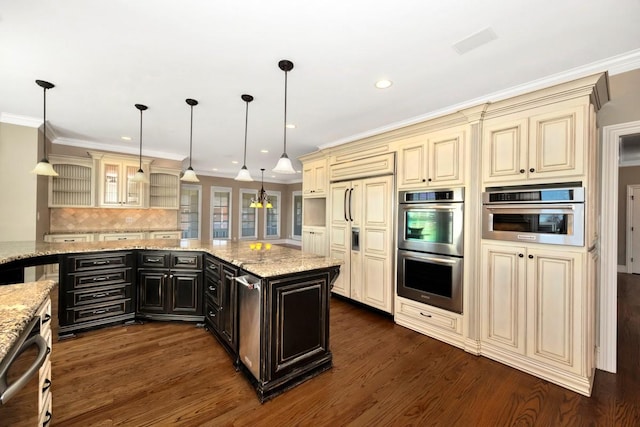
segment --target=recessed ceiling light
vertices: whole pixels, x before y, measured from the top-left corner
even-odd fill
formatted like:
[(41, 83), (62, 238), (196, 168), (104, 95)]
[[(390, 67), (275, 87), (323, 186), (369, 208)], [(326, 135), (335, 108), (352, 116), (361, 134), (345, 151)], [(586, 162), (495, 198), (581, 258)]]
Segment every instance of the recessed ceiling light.
[(218, 171), (218, 168), (212, 168), (212, 171)]
[(375, 83), (375, 87), (381, 89), (385, 89), (390, 87), (393, 83), (389, 80), (383, 79), (384, 80), (380, 80)]
[(127, 141), (131, 141), (132, 139), (131, 137), (127, 136), (121, 136), (121, 139)]
[(239, 162), (235, 160), (234, 160), (230, 163), (234, 164), (238, 164)]
[(262, 153), (268, 153), (270, 152), (266, 149), (262, 149), (261, 152)]
[(290, 123), (286, 125), (287, 128), (292, 129), (296, 128), (296, 125), (291, 123)]

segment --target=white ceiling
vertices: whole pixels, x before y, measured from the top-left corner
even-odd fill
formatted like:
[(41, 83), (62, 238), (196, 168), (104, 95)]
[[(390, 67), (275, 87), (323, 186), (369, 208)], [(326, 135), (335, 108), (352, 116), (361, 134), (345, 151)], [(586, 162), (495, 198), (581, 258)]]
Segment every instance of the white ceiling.
[[(326, 0), (319, 2), (295, 0), (92, 0), (0, 0), (0, 119), (8, 123), (42, 119), (42, 89), (33, 82), (39, 78), (57, 85), (47, 92), (47, 119), (56, 136), (54, 142), (137, 154), (138, 150), (139, 114), (135, 102), (150, 106), (144, 114), (143, 155), (182, 159), (189, 155), (189, 108), (184, 99), (193, 97), (201, 103), (194, 108), (193, 141), (193, 168), (202, 175), (235, 176), (242, 163), (245, 105), (239, 96), (245, 92), (255, 97), (249, 108), (247, 165), (255, 180), (262, 166), (270, 172), (283, 150), (284, 73), (276, 65), (281, 58), (293, 61), (296, 67), (289, 73), (288, 121), (298, 126), (287, 133), (287, 152), (292, 159), (321, 147), (342, 143), (490, 99), (495, 99), (607, 69), (612, 73), (640, 67), (640, 0), (539, 0), (532, 2), (505, 0), (395, 0)], [(460, 56), (452, 45), (488, 27), (498, 37)], [(374, 82), (382, 77), (394, 81), (391, 89), (375, 89)], [(277, 175), (276, 181), (287, 182), (300, 181), (300, 176)], [(128, 143), (121, 136), (134, 137)]]

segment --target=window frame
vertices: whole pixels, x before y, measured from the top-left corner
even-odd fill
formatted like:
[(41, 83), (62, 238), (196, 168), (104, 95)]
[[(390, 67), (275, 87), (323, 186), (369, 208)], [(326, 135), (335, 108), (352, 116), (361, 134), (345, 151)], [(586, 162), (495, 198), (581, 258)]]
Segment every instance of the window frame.
[[(196, 184), (182, 184), (181, 182), (180, 189), (180, 193), (181, 191), (180, 198), (182, 195), (182, 189), (184, 188), (189, 189), (193, 189), (197, 190), (198, 194), (198, 229), (197, 238), (187, 238), (181, 237), (182, 239), (191, 240), (200, 240), (202, 235), (202, 185)], [(182, 204), (180, 199), (179, 208), (182, 215)], [(180, 230), (182, 234), (182, 230), (183, 232), (182, 225), (182, 221), (180, 221)]]
[[(280, 239), (281, 235), (282, 213), (282, 196), (280, 191), (270, 191), (272, 192), (267, 192), (269, 200), (272, 201), (273, 208), (271, 209), (264, 208), (263, 219), (264, 217), (263, 226), (263, 236), (265, 240), (269, 240)], [(277, 209), (278, 214), (277, 227), (277, 235), (267, 235), (267, 230), (268, 226), (267, 221), (269, 211), (273, 211), (273, 209)], [(273, 197), (276, 197), (277, 202), (274, 206), (273, 201)]]
[(291, 203), (292, 208), (291, 209), (291, 239), (296, 240), (302, 241), (302, 236), (303, 220), (302, 205), (300, 212), (300, 235), (295, 235), (296, 213), (295, 199), (298, 195), (301, 199), (301, 203), (304, 204), (303, 196), (303, 192), (300, 190), (292, 192)]
[[(210, 190), (210, 201), (209, 205), (210, 209), (210, 238), (213, 240), (232, 240), (233, 220), (232, 222), (233, 212), (233, 192), (231, 187), (212, 186)], [(227, 227), (228, 237), (214, 237), (215, 228), (214, 225), (214, 207), (215, 193), (217, 192), (224, 193), (228, 193), (229, 198), (229, 202), (228, 207), (229, 211), (227, 215), (228, 223), (228, 229)]]
[(251, 189), (241, 188), (239, 191), (239, 206), (238, 213), (239, 227), (238, 240), (256, 240), (258, 237), (258, 213), (255, 211), (259, 208), (247, 208), (249, 209), (253, 209), (254, 215), (254, 234), (251, 236), (243, 236), (243, 227), (242, 229), (243, 221), (243, 196), (246, 194), (251, 196), (251, 198), (255, 198), (256, 194), (256, 190)]

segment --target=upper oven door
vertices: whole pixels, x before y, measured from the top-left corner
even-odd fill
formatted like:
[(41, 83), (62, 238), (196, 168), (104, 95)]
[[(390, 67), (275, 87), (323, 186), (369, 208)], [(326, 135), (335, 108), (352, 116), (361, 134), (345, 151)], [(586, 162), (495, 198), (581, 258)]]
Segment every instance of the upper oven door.
[(516, 241), (561, 245), (584, 246), (584, 203), (568, 203), (566, 204), (496, 204), (483, 206), (483, 226), (482, 235), (484, 239)]
[(400, 204), (398, 215), (398, 248), (403, 249), (457, 256), (463, 256), (463, 203), (425, 203), (423, 204)]

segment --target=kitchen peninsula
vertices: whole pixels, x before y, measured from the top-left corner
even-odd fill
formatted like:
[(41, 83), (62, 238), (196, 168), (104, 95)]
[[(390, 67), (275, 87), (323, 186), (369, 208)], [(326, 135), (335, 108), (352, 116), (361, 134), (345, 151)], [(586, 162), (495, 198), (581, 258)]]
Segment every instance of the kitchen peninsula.
[[(331, 368), (332, 356), (329, 346), (329, 306), (330, 288), (339, 273), (339, 261), (264, 242), (245, 242), (169, 240), (139, 240), (67, 243), (21, 242), (0, 242), (0, 283), (6, 283), (5, 272), (13, 274), (26, 266), (53, 263), (60, 263), (60, 278), (58, 314), (61, 334), (73, 334), (84, 330), (141, 319), (202, 321), (229, 353), (235, 366), (246, 374), (263, 401), (319, 373)], [(249, 297), (244, 288), (257, 291)]]

